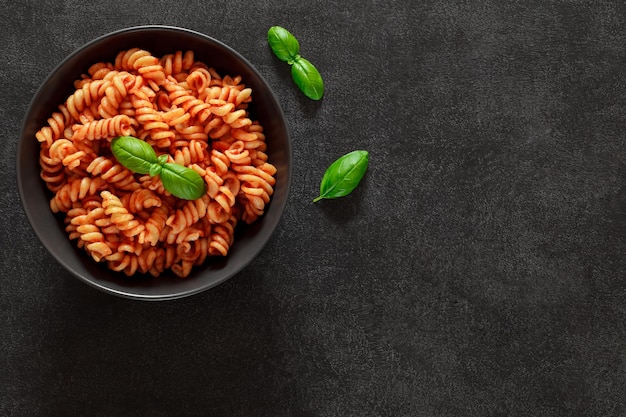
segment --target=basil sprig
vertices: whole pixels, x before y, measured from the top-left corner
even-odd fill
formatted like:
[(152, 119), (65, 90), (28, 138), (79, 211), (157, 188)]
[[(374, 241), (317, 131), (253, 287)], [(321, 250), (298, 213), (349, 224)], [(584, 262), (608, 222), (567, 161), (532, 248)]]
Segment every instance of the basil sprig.
[(178, 198), (189, 200), (194, 200), (200, 198), (206, 191), (205, 181), (196, 171), (181, 165), (167, 162), (168, 156), (164, 154), (157, 157), (155, 152), (151, 145), (140, 139), (130, 136), (121, 136), (113, 139), (111, 143), (111, 151), (120, 164), (133, 172), (141, 174), (149, 174), (151, 177), (159, 175), (165, 189)]
[(316, 202), (322, 199), (332, 199), (345, 196), (352, 192), (361, 181), (368, 167), (369, 159), (369, 155), (367, 151), (363, 150), (356, 150), (344, 155), (336, 160), (329, 166), (324, 175), (320, 184), (320, 194), (312, 202)]
[(291, 71), (292, 77), (295, 83), (305, 95), (311, 99), (316, 100), (321, 99), (324, 93), (324, 84), (321, 75), (315, 66), (309, 61), (299, 56), (300, 48), (298, 40), (285, 28), (278, 26), (272, 26), (268, 32), (268, 42), (275, 55), (281, 60), (288, 63), (291, 67)]

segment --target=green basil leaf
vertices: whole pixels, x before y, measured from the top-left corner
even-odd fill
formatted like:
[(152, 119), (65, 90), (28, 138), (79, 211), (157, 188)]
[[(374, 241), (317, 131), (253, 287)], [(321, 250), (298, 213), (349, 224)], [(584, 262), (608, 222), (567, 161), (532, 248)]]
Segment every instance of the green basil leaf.
[(304, 58), (297, 58), (292, 65), (292, 77), (294, 81), (305, 95), (311, 99), (316, 100), (321, 99), (324, 93), (324, 84), (321, 75), (314, 65)]
[(144, 174), (150, 173), (151, 166), (157, 162), (157, 157), (155, 152), (151, 145), (140, 139), (129, 136), (121, 136), (113, 139), (111, 143), (111, 151), (120, 164), (135, 173)]
[(326, 171), (322, 179), (320, 186), (320, 195), (312, 201), (316, 202), (322, 199), (331, 199), (347, 195), (355, 189), (363, 177), (368, 167), (369, 159), (369, 155), (367, 151), (361, 150), (355, 150), (341, 157), (331, 164)]
[(200, 198), (206, 191), (204, 179), (195, 171), (191, 169), (181, 165), (173, 163), (165, 163), (160, 173), (160, 177), (164, 187), (173, 195), (182, 199), (193, 200)]
[(294, 60), (298, 56), (300, 47), (297, 40), (289, 31), (282, 27), (278, 26), (273, 26), (268, 31), (268, 42), (273, 52), (280, 60), (288, 62)]

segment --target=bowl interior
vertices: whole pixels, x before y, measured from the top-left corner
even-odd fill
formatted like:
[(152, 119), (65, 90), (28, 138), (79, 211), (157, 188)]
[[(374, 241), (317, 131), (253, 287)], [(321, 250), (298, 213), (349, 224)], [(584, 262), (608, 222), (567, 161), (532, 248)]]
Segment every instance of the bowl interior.
[[(87, 283), (107, 292), (125, 297), (150, 300), (172, 299), (194, 294), (212, 287), (231, 277), (242, 269), (261, 251), (279, 222), (285, 207), (291, 179), (291, 149), (288, 130), (282, 110), (275, 96), (261, 74), (243, 57), (226, 45), (208, 36), (185, 29), (162, 26), (143, 26), (118, 31), (92, 41), (70, 55), (53, 70), (36, 93), (25, 116), (18, 145), (17, 164), (18, 187), (24, 210), (37, 236), (49, 252), (72, 274)], [(179, 278), (169, 272), (157, 277), (130, 277), (108, 270), (106, 265), (94, 261), (67, 238), (61, 218), (50, 212), (49, 201), (52, 196), (40, 178), (39, 156), (39, 144), (34, 135), (58, 107), (74, 91), (73, 84), (92, 64), (103, 61), (112, 62), (118, 52), (135, 47), (146, 49), (157, 57), (180, 50), (193, 50), (196, 60), (204, 62), (222, 75), (241, 75), (244, 83), (253, 89), (253, 101), (249, 108), (252, 120), (258, 120), (263, 125), (267, 143), (269, 161), (277, 167), (276, 182), (271, 202), (266, 206), (265, 214), (255, 223), (238, 228), (229, 255), (224, 258), (207, 259), (204, 265), (194, 267), (194, 271), (187, 278)]]

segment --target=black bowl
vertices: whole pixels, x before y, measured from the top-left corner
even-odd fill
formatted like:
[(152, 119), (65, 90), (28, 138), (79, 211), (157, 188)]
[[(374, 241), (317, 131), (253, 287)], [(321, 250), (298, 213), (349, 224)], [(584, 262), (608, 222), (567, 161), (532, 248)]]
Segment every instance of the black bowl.
[[(46, 79), (33, 98), (24, 119), (17, 151), (17, 181), (23, 207), (31, 225), (41, 242), (54, 258), (73, 275), (84, 282), (108, 293), (133, 299), (152, 300), (174, 299), (198, 293), (220, 284), (239, 272), (256, 257), (268, 241), (278, 224), (286, 204), (290, 186), (292, 153), (287, 124), (278, 100), (261, 74), (241, 55), (223, 43), (201, 33), (181, 28), (165, 26), (142, 26), (120, 30), (95, 39), (74, 52), (60, 63)], [(40, 146), (34, 135), (74, 90), (73, 81), (80, 78), (92, 64), (99, 62), (113, 62), (118, 51), (138, 47), (149, 51), (156, 57), (182, 50), (194, 50), (195, 58), (214, 68), (222, 75), (241, 75), (244, 83), (253, 89), (253, 101), (249, 108), (252, 120), (257, 120), (263, 125), (267, 143), (269, 160), (277, 169), (274, 193), (262, 217), (253, 225), (238, 226), (234, 242), (227, 257), (207, 259), (204, 265), (195, 267), (188, 277), (180, 278), (169, 272), (157, 277), (131, 277), (111, 271), (102, 263), (97, 263), (68, 238), (61, 218), (53, 214), (48, 205), (52, 196), (41, 179), (38, 158)]]

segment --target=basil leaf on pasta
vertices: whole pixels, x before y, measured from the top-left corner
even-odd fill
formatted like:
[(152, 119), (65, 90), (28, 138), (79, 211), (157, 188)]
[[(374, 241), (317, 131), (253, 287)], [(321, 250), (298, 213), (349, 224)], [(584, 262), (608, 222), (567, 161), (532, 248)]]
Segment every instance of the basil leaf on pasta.
[(303, 58), (296, 59), (292, 66), (292, 78), (296, 84), (306, 96), (313, 100), (317, 100), (321, 99), (324, 93), (324, 84), (320, 74), (316, 67), (307, 60)]
[(171, 163), (167, 163), (167, 155), (164, 154), (158, 157), (151, 145), (140, 139), (129, 136), (121, 136), (112, 140), (111, 145), (111, 150), (118, 162), (131, 171), (140, 174), (148, 174), (151, 176), (159, 175), (165, 189), (173, 195), (182, 199), (193, 200), (201, 197), (206, 191), (204, 179), (195, 171), (182, 165)]
[(128, 169), (136, 173), (143, 174), (148, 174), (153, 166), (157, 161), (157, 157), (155, 152), (151, 145), (144, 141), (130, 136), (121, 136), (114, 138), (111, 142), (111, 151), (119, 163)]
[(296, 38), (287, 30), (279, 26), (272, 26), (268, 32), (268, 42), (275, 55), (281, 60), (287, 62), (295, 60), (299, 53), (299, 44)]
[(195, 171), (184, 166), (173, 163), (164, 163), (160, 173), (160, 177), (164, 187), (173, 195), (182, 199), (193, 200), (200, 198), (206, 193), (205, 182), (203, 178)]
[(312, 202), (316, 202), (322, 199), (331, 199), (345, 196), (352, 192), (361, 181), (368, 167), (369, 159), (369, 155), (367, 151), (361, 150), (355, 150), (339, 158), (330, 165), (326, 171), (320, 184), (320, 194)]

